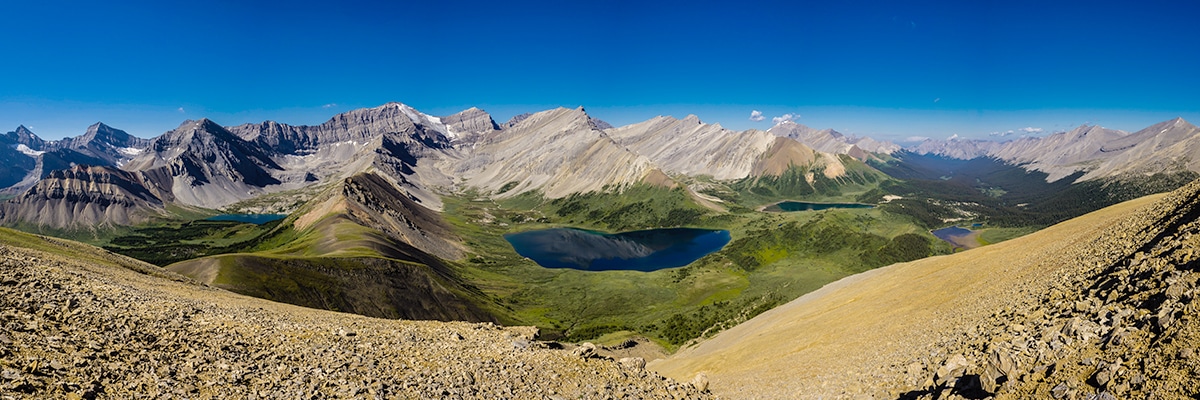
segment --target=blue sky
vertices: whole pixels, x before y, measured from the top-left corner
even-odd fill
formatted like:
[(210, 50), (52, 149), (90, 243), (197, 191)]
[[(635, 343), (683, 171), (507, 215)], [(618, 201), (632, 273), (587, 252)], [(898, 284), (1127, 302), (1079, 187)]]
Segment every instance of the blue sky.
[[(433, 115), (447, 115), (475, 105), (490, 112), (501, 122), (517, 113), (584, 105), (592, 115), (620, 126), (660, 115), (694, 115), (733, 129), (768, 128), (773, 118), (791, 113), (800, 124), (893, 140), (915, 137), (992, 137), (987, 134), (1035, 127), (1044, 133), (1088, 123), (1132, 131), (1178, 115), (1200, 124), (1200, 32), (1194, 24), (1200, 2), (1089, 2), (991, 1), (655, 2), (642, 0), (597, 2), (281, 2), (243, 1), (115, 2), (7, 1), (0, 4), (5, 26), (0, 52), (0, 131), (24, 124), (46, 139), (77, 135), (99, 120), (144, 138), (157, 135), (188, 119), (207, 117), (226, 125), (273, 120), (296, 124), (317, 124), (340, 112), (399, 100)], [(762, 121), (750, 120), (752, 109), (762, 111)]]

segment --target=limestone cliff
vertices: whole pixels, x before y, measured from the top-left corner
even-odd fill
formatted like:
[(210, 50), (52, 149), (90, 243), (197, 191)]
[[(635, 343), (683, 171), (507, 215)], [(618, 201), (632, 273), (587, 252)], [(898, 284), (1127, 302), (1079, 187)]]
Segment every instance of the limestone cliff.
[(89, 228), (101, 226), (126, 225), (146, 222), (165, 213), (164, 204), (156, 195), (146, 188), (140, 174), (104, 167), (75, 166), (68, 169), (51, 171), (48, 176), (10, 202), (0, 203), (0, 221), (7, 223), (25, 223), (60, 228)]

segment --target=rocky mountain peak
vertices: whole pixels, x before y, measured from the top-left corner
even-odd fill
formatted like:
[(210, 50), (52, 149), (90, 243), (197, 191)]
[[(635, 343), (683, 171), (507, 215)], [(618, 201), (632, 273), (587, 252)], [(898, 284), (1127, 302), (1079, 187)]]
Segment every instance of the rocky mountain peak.
[(5, 135), (10, 144), (23, 144), (34, 150), (42, 150), (46, 142), (23, 125), (19, 125), (15, 130)]
[(129, 144), (131, 140), (131, 135), (122, 130), (111, 127), (101, 122), (97, 122), (87, 128), (85, 134), (76, 140), (85, 143), (93, 141), (100, 141), (107, 144), (124, 146)]
[(1173, 119), (1164, 121), (1146, 128), (1142, 131), (1152, 131), (1159, 130), (1157, 131), (1180, 129), (1195, 129), (1197, 128), (1181, 117), (1178, 117)]
[(605, 121), (597, 118), (589, 117), (589, 121), (593, 128), (599, 130), (603, 130), (612, 129), (614, 126)]
[(36, 136), (33, 132), (23, 125), (19, 125), (14, 132), (15, 133), (19, 135), (26, 136)]
[(458, 139), (467, 139), (500, 129), (500, 128), (488, 113), (476, 107), (471, 108), (449, 116), (441, 118), (441, 121), (449, 132)]
[(503, 124), (503, 129), (511, 128), (533, 115), (532, 113), (521, 113), (523, 114), (514, 115), (510, 120)]

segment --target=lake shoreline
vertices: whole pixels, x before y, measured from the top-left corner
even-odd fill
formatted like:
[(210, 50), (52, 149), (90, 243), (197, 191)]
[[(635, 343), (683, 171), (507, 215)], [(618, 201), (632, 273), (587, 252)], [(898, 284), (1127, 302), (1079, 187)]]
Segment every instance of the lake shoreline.
[[(820, 202), (791, 200), (782, 200), (777, 202), (757, 207), (757, 212), (786, 212), (809, 211), (816, 211), (839, 208), (859, 209), (870, 208), (874, 208), (878, 205), (873, 204), (854, 202)], [(787, 210), (779, 205), (789, 203), (802, 204), (815, 206), (818, 208), (807, 209)], [(775, 206), (776, 210), (770, 210), (768, 209)]]

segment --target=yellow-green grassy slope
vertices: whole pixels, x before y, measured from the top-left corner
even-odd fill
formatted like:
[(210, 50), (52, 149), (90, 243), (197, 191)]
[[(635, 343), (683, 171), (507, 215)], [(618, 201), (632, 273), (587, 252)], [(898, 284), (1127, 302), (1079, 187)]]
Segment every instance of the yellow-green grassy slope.
[(687, 380), (704, 373), (716, 394), (730, 398), (927, 398), (951, 394), (1027, 398), (1109, 393), (1121, 398), (1169, 397), (1184, 395), (1200, 383), (1192, 372), (1200, 363), (1192, 351), (1200, 342), (1195, 305), (1189, 302), (1197, 293), (1195, 268), (1200, 252), (1200, 226), (1194, 221), (1200, 212), (1200, 183), (1193, 183), (1171, 194), (1150, 196), (1109, 207), (1020, 238), (959, 253), (897, 264), (848, 277), (772, 310), (649, 367), (667, 376)]
[[(377, 196), (383, 185), (377, 176), (364, 174), (346, 180), (343, 184), (332, 187), (281, 223), (280, 228), (258, 244), (253, 252), (228, 254), (200, 258), (172, 264), (167, 269), (234, 292), (297, 305), (388, 318), (483, 321), (496, 321), (482, 295), (458, 278), (455, 272), (438, 258), (414, 246), (397, 238), (406, 238), (399, 233), (387, 234), (381, 230), (397, 225), (394, 221), (383, 221), (360, 201), (365, 196)], [(440, 227), (433, 221), (421, 226), (430, 228), (428, 236), (433, 236)], [(391, 213), (410, 212), (399, 221), (417, 220), (408, 209), (399, 209)], [(376, 228), (365, 226), (363, 219), (372, 219), (365, 223), (375, 222)], [(450, 246), (447, 241), (439, 237), (443, 247)], [(399, 197), (394, 193), (382, 193), (391, 198)]]

